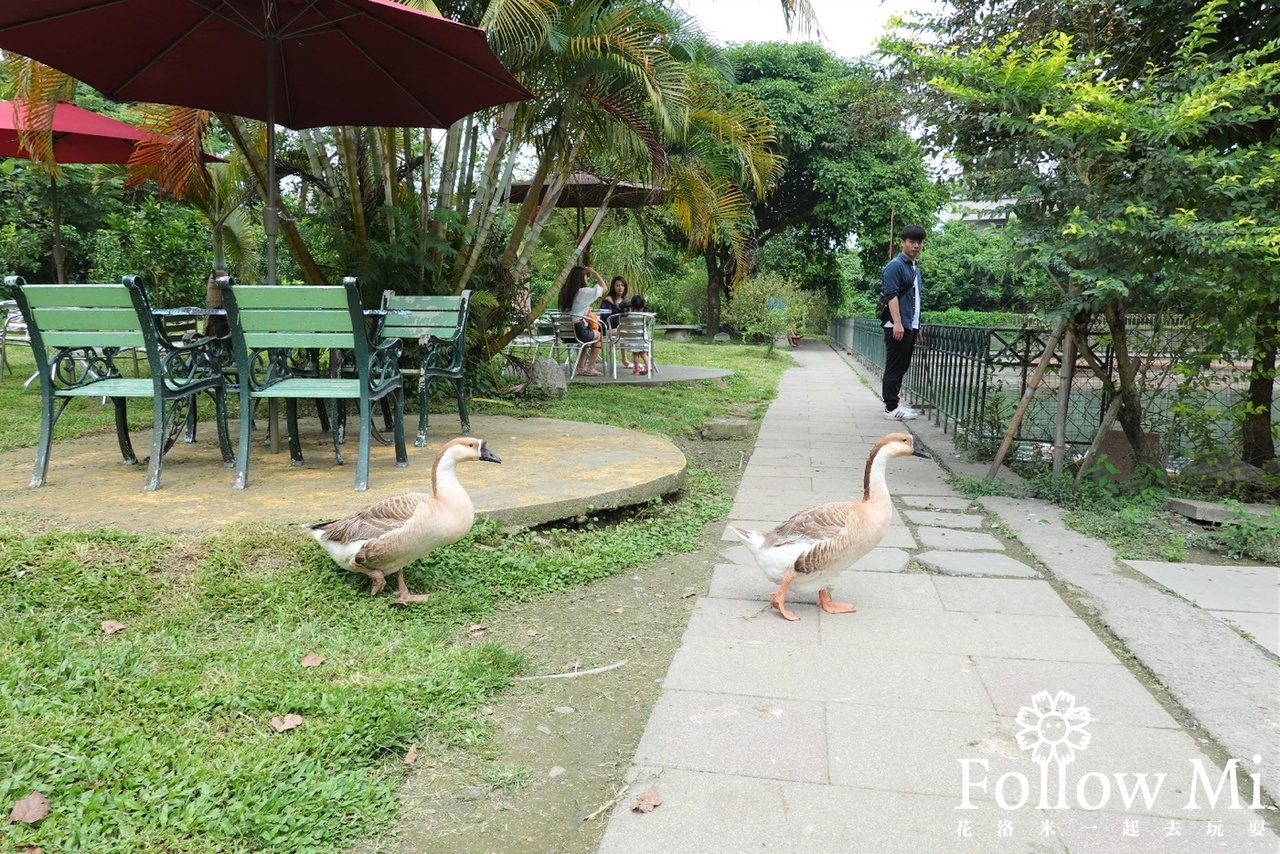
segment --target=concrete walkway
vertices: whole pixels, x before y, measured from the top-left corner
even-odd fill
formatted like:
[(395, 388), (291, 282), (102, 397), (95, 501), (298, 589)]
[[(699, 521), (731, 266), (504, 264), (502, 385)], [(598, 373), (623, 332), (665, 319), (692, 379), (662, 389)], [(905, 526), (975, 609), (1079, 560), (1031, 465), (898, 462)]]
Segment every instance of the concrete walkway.
[[(936, 460), (894, 459), (887, 475), (897, 512), (882, 546), (842, 574), (832, 588), (836, 598), (857, 603), (857, 614), (826, 615), (803, 596), (788, 600), (801, 620), (788, 624), (767, 607), (771, 586), (730, 535), (706, 596), (700, 597), (633, 761), (628, 791), (609, 820), (600, 854), (750, 852), (1234, 852), (1280, 852), (1275, 811), (1264, 809), (1280, 775), (1280, 671), (1273, 656), (1206, 612), (1118, 566), (1110, 550), (1067, 530), (1053, 507), (1012, 499), (965, 500), (949, 486), (945, 469), (965, 469), (943, 434), (918, 421), (910, 423)], [(806, 340), (767, 414), (732, 509), (734, 524), (770, 528), (800, 508), (858, 493), (869, 447), (896, 426), (882, 419), (877, 380), (823, 343)], [(1230, 756), (1239, 760), (1238, 787), (1219, 783)], [(650, 787), (662, 803), (647, 813), (632, 807)]]

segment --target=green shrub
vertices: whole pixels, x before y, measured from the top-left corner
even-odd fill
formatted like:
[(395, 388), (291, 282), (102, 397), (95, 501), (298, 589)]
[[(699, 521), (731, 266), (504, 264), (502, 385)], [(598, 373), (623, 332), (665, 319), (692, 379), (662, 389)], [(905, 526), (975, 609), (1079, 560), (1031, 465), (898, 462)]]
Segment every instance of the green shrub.
[(763, 340), (771, 351), (777, 339), (803, 327), (806, 317), (817, 313), (812, 304), (812, 295), (802, 291), (793, 282), (771, 273), (765, 273), (735, 287), (731, 300), (722, 312), (722, 321), (740, 333), (745, 340)]

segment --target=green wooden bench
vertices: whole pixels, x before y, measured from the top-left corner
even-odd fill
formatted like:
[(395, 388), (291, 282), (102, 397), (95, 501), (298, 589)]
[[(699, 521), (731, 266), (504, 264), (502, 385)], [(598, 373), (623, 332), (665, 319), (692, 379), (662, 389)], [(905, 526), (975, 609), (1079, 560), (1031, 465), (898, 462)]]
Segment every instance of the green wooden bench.
[[(371, 342), (356, 278), (345, 278), (342, 285), (236, 285), (228, 276), (218, 280), (224, 299), (240, 395), (240, 431), (234, 487), (240, 489), (247, 485), (254, 405), (257, 400), (285, 399), (291, 459), (295, 467), (303, 464), (297, 421), (297, 399), (329, 400), (336, 410), (330, 417), (336, 462), (342, 464), (343, 429), (336, 408), (338, 400), (359, 400), (360, 424), (355, 490), (367, 490), (373, 403), (386, 398), (393, 399), (396, 467), (409, 463), (404, 441), (402, 378), (398, 363), (403, 344), (395, 338)], [(292, 356), (297, 349), (343, 351), (340, 362), (351, 369), (332, 377), (299, 376)]]
[[(225, 386), (213, 339), (202, 337), (174, 341), (162, 331), (138, 276), (126, 276), (121, 284), (28, 284), (20, 277), (5, 278), (30, 333), (41, 391), (41, 426), (31, 487), (42, 486), (46, 479), (54, 427), (65, 408), (74, 398), (110, 398), (114, 403), (117, 437), (125, 464), (138, 463), (128, 432), (127, 399), (151, 398), (153, 408), (152, 447), (145, 490), (159, 489), (164, 455), (187, 424), (195, 425), (196, 396), (205, 391), (214, 399), (219, 439), (224, 462), (232, 465), (233, 459), (228, 431)], [(139, 349), (145, 351), (150, 377), (125, 377), (116, 364), (124, 352), (135, 358)]]
[(420, 365), (416, 370), (406, 369), (405, 374), (417, 373), (419, 377), (420, 414), (416, 446), (425, 446), (428, 426), (430, 380), (437, 378), (449, 379), (454, 386), (463, 435), (470, 432), (470, 423), (466, 403), (464, 370), (466, 331), (471, 291), (467, 290), (456, 296), (412, 296), (398, 295), (389, 290), (383, 293), (381, 306), (385, 313), (382, 319), (381, 335), (420, 342), (422, 351)]

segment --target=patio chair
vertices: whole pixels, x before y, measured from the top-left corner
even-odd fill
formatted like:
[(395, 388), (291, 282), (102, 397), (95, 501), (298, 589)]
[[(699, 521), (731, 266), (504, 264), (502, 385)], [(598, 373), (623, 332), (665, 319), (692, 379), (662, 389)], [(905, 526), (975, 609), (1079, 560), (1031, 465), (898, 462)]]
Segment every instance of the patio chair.
[(3, 325), (0, 329), (0, 376), (6, 367), (12, 375), (12, 367), (7, 358), (7, 347), (10, 343), (31, 347), (31, 341), (27, 326), (15, 301), (7, 300), (0, 304), (0, 309), (4, 312)]
[(656, 373), (653, 352), (653, 341), (655, 314), (643, 312), (627, 312), (620, 317), (618, 326), (609, 340), (613, 353), (610, 359), (613, 366), (613, 378), (617, 377), (617, 360), (616, 351), (620, 349), (630, 354), (641, 353), (646, 354), (646, 379)]
[(556, 337), (552, 350), (552, 358), (558, 360), (558, 353), (563, 351), (565, 368), (568, 380), (572, 380), (576, 376), (584, 348), (591, 343), (579, 341), (575, 330), (574, 317), (568, 312), (555, 311), (550, 313), (555, 327)]

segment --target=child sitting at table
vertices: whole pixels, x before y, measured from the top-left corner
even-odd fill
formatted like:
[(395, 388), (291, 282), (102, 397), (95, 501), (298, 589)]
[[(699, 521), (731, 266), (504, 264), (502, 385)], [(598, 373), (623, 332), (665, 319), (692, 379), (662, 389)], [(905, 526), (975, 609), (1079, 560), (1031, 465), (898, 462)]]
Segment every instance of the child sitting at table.
[[(637, 351), (633, 353), (633, 374), (648, 374), (649, 370), (648, 365), (648, 354), (643, 351)], [(634, 312), (644, 312), (646, 308), (646, 301), (642, 294), (636, 294), (631, 298), (630, 305), (630, 310)]]

